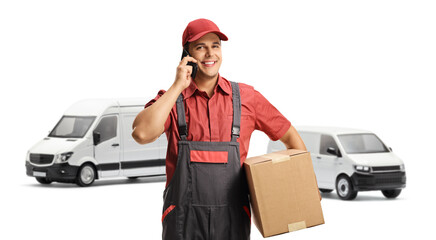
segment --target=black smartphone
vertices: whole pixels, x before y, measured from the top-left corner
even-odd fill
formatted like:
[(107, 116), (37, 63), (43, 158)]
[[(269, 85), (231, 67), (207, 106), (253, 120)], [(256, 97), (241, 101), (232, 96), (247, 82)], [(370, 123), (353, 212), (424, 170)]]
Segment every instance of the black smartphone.
[[(192, 69), (191, 78), (194, 79), (196, 75), (198, 66), (196, 63), (190, 61), (186, 64), (192, 66)], [(183, 49), (182, 58), (180, 59), (182, 59), (187, 56), (190, 56), (187, 50), (185, 49)]]

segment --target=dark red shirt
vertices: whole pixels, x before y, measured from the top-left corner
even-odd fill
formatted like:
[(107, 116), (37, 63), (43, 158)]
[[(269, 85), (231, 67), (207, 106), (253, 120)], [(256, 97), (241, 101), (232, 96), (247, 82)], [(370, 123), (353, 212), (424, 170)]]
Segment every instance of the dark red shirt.
[[(185, 112), (188, 131), (187, 140), (192, 141), (210, 141), (214, 142), (231, 140), (231, 131), (233, 115), (232, 100), (232, 93), (231, 82), (220, 76), (212, 97), (208, 97), (207, 93), (198, 89), (194, 81), (192, 81), (189, 87), (182, 91), (185, 102)], [(281, 138), (291, 126), (290, 122), (262, 95), (251, 86), (239, 82), (241, 101), (241, 119), (240, 138), (237, 140), (240, 144), (240, 160), (242, 165), (247, 156), (251, 134), (255, 130), (260, 130), (267, 134), (270, 139), (275, 141)], [(166, 159), (166, 166), (167, 186), (170, 181), (175, 171), (177, 160), (179, 135), (177, 121), (177, 114), (176, 105), (175, 103), (165, 123), (165, 131), (168, 141), (168, 145)], [(157, 96), (146, 104), (145, 108), (151, 105), (166, 92), (160, 89)]]

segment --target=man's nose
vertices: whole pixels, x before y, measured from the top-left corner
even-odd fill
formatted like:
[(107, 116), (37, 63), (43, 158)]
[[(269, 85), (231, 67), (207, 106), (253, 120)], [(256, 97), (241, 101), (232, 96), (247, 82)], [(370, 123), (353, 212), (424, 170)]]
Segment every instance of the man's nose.
[(206, 55), (206, 57), (208, 57), (212, 56), (213, 52), (212, 54), (212, 48), (207, 48)]

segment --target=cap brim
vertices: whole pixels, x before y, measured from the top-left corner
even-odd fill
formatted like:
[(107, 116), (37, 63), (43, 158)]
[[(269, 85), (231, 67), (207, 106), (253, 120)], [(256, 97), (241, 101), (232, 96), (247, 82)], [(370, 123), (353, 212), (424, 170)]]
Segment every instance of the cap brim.
[(188, 42), (192, 42), (197, 40), (199, 39), (208, 33), (213, 33), (217, 34), (219, 38), (223, 41), (227, 41), (228, 39), (226, 35), (219, 31), (215, 31), (214, 30), (210, 31), (206, 31), (199, 33), (191, 38), (192, 39), (188, 39)]

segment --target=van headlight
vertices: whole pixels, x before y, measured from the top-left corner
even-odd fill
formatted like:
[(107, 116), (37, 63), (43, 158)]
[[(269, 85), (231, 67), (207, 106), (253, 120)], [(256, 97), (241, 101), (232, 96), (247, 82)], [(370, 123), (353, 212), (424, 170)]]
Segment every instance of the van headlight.
[(370, 167), (369, 166), (357, 165), (355, 167), (356, 171), (363, 172), (368, 172), (370, 171)]
[(63, 163), (67, 162), (69, 158), (73, 155), (73, 152), (68, 152), (64, 153), (55, 155), (55, 163)]
[(406, 165), (402, 164), (400, 166), (400, 171), (405, 171), (405, 166)]

